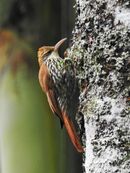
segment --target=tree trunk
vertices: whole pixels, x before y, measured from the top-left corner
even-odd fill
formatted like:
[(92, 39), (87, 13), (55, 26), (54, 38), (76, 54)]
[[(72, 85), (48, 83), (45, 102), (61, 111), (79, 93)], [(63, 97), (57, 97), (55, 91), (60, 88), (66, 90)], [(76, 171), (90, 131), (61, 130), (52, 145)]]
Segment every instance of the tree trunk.
[[(79, 111), (80, 115), (83, 115), (85, 123), (85, 134), (86, 138), (82, 137), (84, 145), (86, 146), (85, 151), (84, 167), (86, 173), (130, 173), (130, 151), (129, 153), (130, 144), (129, 140), (130, 134), (130, 127), (129, 129), (130, 121), (129, 117), (130, 111), (130, 102), (128, 98), (130, 93), (130, 69), (129, 71), (130, 63), (130, 4), (129, 0), (107, 0), (109, 1), (101, 0), (76, 0), (76, 11), (77, 15), (75, 27), (73, 34), (73, 40), (71, 48), (68, 51), (68, 55), (74, 60), (77, 76), (79, 80), (81, 92), (80, 99), (80, 106)], [(77, 117), (81, 130), (82, 126), (81, 116)]]

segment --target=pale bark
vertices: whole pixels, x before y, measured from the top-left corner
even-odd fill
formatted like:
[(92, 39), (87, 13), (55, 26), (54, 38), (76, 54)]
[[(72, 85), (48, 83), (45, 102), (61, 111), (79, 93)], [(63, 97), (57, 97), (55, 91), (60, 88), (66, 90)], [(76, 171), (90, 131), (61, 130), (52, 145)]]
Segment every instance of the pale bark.
[[(86, 146), (85, 153), (84, 165), (86, 173), (130, 173), (130, 140), (129, 142), (130, 134), (130, 121), (129, 117), (130, 113), (130, 101), (126, 101), (130, 93), (130, 69), (129, 71), (130, 63), (130, 0), (125, 0), (76, 0), (76, 10), (77, 16), (75, 26), (73, 33), (73, 40), (71, 48), (68, 51), (69, 56), (74, 60), (77, 74), (81, 88), (80, 103), (80, 115), (83, 114), (85, 123), (85, 134), (86, 138), (83, 136), (84, 145)], [(79, 115), (78, 120), (80, 121)]]

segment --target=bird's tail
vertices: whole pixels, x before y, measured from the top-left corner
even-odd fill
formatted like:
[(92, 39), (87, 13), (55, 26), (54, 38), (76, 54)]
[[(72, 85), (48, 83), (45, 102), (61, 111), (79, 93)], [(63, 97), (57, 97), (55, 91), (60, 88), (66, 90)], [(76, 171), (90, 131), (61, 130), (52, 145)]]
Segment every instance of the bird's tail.
[(84, 150), (82, 146), (76, 133), (76, 131), (72, 122), (69, 118), (65, 113), (63, 113), (63, 117), (64, 125), (66, 129), (71, 141), (75, 147), (78, 152), (83, 152)]

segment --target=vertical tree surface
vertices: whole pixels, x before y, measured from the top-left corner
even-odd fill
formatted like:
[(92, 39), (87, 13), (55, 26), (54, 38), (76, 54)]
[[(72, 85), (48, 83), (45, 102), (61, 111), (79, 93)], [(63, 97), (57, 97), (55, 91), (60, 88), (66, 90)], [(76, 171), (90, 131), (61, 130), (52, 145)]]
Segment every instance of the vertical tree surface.
[[(129, 117), (130, 113), (130, 102), (128, 99), (130, 92), (130, 50), (130, 4), (129, 0), (78, 0), (76, 2), (76, 11), (77, 15), (75, 27), (73, 34), (73, 40), (71, 48), (68, 51), (68, 55), (74, 60), (77, 76), (79, 79), (81, 91), (80, 100), (80, 114), (84, 114), (85, 128), (85, 134), (86, 138), (83, 137), (84, 146), (86, 146), (85, 153), (84, 165), (86, 173), (128, 173), (130, 170), (130, 154), (129, 150), (130, 144), (129, 140), (130, 136), (130, 121)], [(77, 121), (80, 121), (79, 117)]]

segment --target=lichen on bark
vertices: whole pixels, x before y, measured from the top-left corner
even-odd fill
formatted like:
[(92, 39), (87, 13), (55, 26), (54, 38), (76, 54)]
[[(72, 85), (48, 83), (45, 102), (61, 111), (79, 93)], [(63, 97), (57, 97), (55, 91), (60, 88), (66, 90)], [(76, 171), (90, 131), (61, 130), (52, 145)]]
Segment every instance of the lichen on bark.
[(79, 112), (84, 115), (85, 127), (85, 133), (86, 139), (83, 135), (84, 144), (86, 148), (85, 153), (84, 165), (86, 173), (129, 173), (130, 169), (130, 121), (129, 117), (130, 113), (130, 101), (126, 101), (130, 94), (130, 69), (129, 71), (130, 63), (130, 4), (129, 0), (80, 0), (76, 0), (76, 4), (75, 7), (77, 15), (75, 26), (73, 33), (72, 45), (67, 54), (72, 58), (75, 64), (76, 72), (80, 85), (81, 92), (80, 97), (80, 103)]

